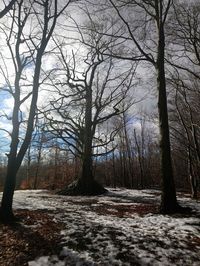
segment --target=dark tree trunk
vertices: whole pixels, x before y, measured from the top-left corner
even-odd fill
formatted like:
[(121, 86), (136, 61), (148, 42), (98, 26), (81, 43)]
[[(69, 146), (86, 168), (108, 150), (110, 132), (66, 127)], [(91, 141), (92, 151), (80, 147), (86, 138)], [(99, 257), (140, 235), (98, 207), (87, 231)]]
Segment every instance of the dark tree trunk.
[(82, 172), (77, 184), (77, 188), (80, 189), (80, 194), (91, 195), (96, 195), (101, 194), (106, 192), (106, 190), (100, 184), (95, 181), (93, 173), (93, 156), (92, 145), (93, 137), (95, 133), (95, 125), (93, 125), (92, 118), (92, 84), (94, 77), (94, 75), (97, 65), (95, 65), (92, 71), (89, 84), (86, 88), (86, 93), (85, 100), (86, 98), (85, 113), (85, 119), (84, 140), (83, 146), (82, 165)]
[(91, 139), (89, 141), (88, 134), (87, 138), (88, 138), (85, 143), (87, 143), (87, 145), (85, 145), (84, 153), (82, 159), (82, 169), (81, 174), (77, 181), (76, 181), (71, 184), (65, 189), (61, 191), (58, 192), (59, 194), (64, 195), (97, 195), (105, 193), (107, 190), (102, 187), (94, 178), (93, 171), (92, 150), (92, 142), (90, 146)]
[(38, 180), (39, 172), (40, 164), (41, 154), (41, 150), (39, 150), (39, 155), (38, 153), (36, 168), (34, 180), (33, 189), (37, 189), (38, 185)]
[(128, 136), (127, 128), (125, 119), (125, 115), (123, 112), (123, 116), (124, 130), (126, 146), (127, 156), (128, 156), (127, 167), (128, 182), (128, 186), (129, 188), (132, 187), (133, 171), (133, 167), (132, 163), (133, 164), (131, 156), (130, 142)]
[(138, 159), (140, 171), (140, 183), (138, 184), (139, 186), (139, 188), (143, 189), (144, 187), (144, 174), (143, 165), (143, 161), (141, 151), (140, 145), (139, 145), (135, 129), (134, 130), (134, 136), (137, 149), (138, 155)]
[(117, 180), (116, 172), (115, 159), (115, 155), (114, 150), (113, 148), (112, 157), (112, 161), (113, 175), (113, 180), (112, 184), (114, 187), (115, 189), (117, 185), (117, 181), (116, 178)]
[(193, 164), (192, 162), (191, 149), (189, 144), (188, 151), (188, 162), (189, 160), (188, 164), (189, 164), (188, 166), (189, 178), (191, 189), (191, 196), (193, 199), (197, 199), (198, 188), (198, 184), (197, 179), (193, 170)]
[(93, 174), (93, 170), (92, 149), (92, 140), (93, 136), (92, 131), (92, 89), (88, 86), (86, 89), (86, 99), (85, 120), (84, 141), (83, 153), (82, 158), (82, 172), (77, 184), (79, 186), (81, 195), (82, 194), (92, 195), (95, 194), (99, 194), (95, 187), (95, 183)]
[(164, 61), (165, 42), (164, 33), (164, 27), (161, 21), (159, 27), (158, 53), (156, 66), (157, 72), (157, 78), (158, 100), (159, 123), (160, 135), (160, 142), (161, 164), (162, 186), (162, 190), (160, 211), (163, 213), (172, 213), (177, 211), (178, 204), (177, 203), (173, 172), (171, 158), (170, 141), (169, 132), (168, 113), (167, 106), (166, 83)]
[(191, 198), (196, 199), (197, 199), (198, 195), (197, 197), (198, 193), (198, 185), (196, 177), (194, 175), (190, 175), (189, 179), (190, 178), (191, 193)]
[(80, 192), (84, 194), (91, 194), (92, 192), (92, 183), (94, 182), (93, 171), (92, 151), (92, 144), (91, 125), (91, 114), (89, 109), (90, 105), (88, 106), (87, 102), (86, 105), (86, 114), (85, 123), (84, 142), (84, 146), (82, 160), (82, 169), (80, 177), (77, 184), (80, 186)]
[(86, 96), (85, 115), (85, 119), (84, 140), (83, 146), (82, 163), (82, 169), (80, 177), (79, 177), (78, 181), (75, 182), (71, 184), (65, 189), (59, 192), (59, 194), (78, 195), (96, 195), (105, 193), (107, 191), (99, 183), (95, 181), (93, 173), (93, 161), (92, 156), (93, 158), (92, 147), (92, 142), (94, 131), (92, 128), (92, 90), (90, 86), (89, 85), (86, 89)]
[(7, 171), (6, 176), (4, 187), (3, 195), (1, 203), (0, 214), (0, 220), (4, 223), (11, 223), (15, 221), (15, 219), (12, 208), (13, 198), (16, 182), (17, 169), (16, 169), (15, 165), (15, 161), (13, 158), (9, 158), (8, 161)]
[(26, 184), (27, 182), (26, 187), (29, 188), (30, 184), (29, 185), (30, 175), (31, 160), (31, 156), (30, 152), (31, 146), (30, 144), (28, 149), (27, 156), (27, 161), (26, 176)]

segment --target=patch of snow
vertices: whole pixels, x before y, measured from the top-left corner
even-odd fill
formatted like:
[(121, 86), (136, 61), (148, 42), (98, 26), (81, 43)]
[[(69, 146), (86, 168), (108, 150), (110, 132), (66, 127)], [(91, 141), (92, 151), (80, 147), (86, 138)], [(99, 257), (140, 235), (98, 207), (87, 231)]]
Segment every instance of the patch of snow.
[[(54, 195), (42, 190), (15, 191), (14, 200), (14, 209), (21, 209), (37, 210), (41, 209), (46, 210), (52, 215), (52, 220), (64, 223), (64, 228), (61, 232), (63, 249), (59, 256), (52, 256), (36, 258), (34, 261), (29, 262), (29, 266), (74, 265), (99, 265), (104, 266), (115, 265), (119, 266), (144, 265), (166, 266), (173, 265), (200, 265), (200, 216), (191, 215), (191, 217), (160, 215), (151, 213), (141, 216), (137, 214), (132, 214), (122, 218), (118, 217), (116, 208), (118, 205), (132, 208), (138, 204), (145, 203), (157, 204), (159, 201), (159, 191), (151, 190), (141, 190), (111, 189), (105, 196), (85, 197), (75, 197)], [(182, 205), (192, 207), (200, 215), (200, 202), (191, 200), (190, 198), (181, 196), (179, 200)], [(97, 210), (103, 206), (106, 207), (107, 214), (99, 214)]]
[(61, 261), (57, 256), (53, 255), (54, 256), (43, 256), (39, 258), (38, 258), (34, 261), (32, 261), (28, 262), (28, 266), (53, 266), (51, 265), (60, 266), (66, 266), (65, 261)]

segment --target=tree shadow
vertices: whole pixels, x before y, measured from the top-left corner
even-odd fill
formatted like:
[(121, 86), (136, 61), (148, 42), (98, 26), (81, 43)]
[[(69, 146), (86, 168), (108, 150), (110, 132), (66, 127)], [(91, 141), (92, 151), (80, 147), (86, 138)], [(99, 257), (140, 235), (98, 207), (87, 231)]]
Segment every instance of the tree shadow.
[(39, 220), (33, 220), (33, 217), (37, 217), (42, 215), (40, 211), (38, 213), (34, 212), (33, 216), (30, 211), (25, 211), (17, 215), (24, 223), (18, 222), (14, 223), (11, 225), (1, 225), (2, 229), (0, 233), (0, 244), (1, 248), (0, 265), (2, 266), (6, 265), (19, 266), (27, 265), (27, 262), (33, 260), (39, 256), (45, 256), (55, 254), (59, 254), (61, 249), (60, 242), (61, 237), (59, 233), (61, 229), (59, 225), (57, 225), (53, 222), (50, 216), (48, 220), (46, 214)]
[[(102, 197), (104, 196), (113, 198), (116, 202), (124, 200), (125, 201), (135, 203), (142, 203), (156, 204), (157, 206), (158, 201), (157, 196), (161, 194), (160, 193), (152, 194), (152, 196), (148, 196), (144, 194), (145, 195), (124, 195), (109, 191), (102, 196)], [(149, 192), (148, 195), (150, 194)]]

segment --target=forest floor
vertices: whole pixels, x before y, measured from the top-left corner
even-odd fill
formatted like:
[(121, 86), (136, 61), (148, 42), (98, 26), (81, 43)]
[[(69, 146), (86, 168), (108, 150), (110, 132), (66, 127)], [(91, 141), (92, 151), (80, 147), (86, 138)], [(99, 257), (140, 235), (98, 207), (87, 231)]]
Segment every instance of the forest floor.
[(99, 265), (103, 266), (116, 265), (158, 265), (162, 266), (169, 265), (200, 265), (200, 202), (192, 200), (185, 194), (179, 194), (179, 201), (182, 206), (192, 207), (194, 212), (189, 215), (178, 214), (174, 215), (161, 215), (157, 213), (160, 196), (159, 190), (142, 190), (110, 189), (105, 196), (85, 197), (60, 196), (44, 190), (23, 190), (15, 192), (14, 205), (15, 214), (20, 218), (20, 222), (14, 226), (0, 225), (0, 265), (19, 266), (25, 265), (34, 266), (48, 266)]

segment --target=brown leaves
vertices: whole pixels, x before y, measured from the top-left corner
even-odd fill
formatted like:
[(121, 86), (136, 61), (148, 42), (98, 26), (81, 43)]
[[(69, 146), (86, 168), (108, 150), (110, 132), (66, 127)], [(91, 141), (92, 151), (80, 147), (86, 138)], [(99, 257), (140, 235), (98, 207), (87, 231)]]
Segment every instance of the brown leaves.
[(16, 213), (23, 222), (14, 226), (8, 226), (0, 225), (0, 265), (4, 266), (8, 265), (17, 266), (27, 265), (28, 261), (36, 258), (37, 256), (55, 254), (60, 251), (59, 241), (60, 243), (60, 232), (62, 228), (62, 224), (53, 221), (53, 218), (45, 213), (44, 211), (40, 211), (18, 210)]
[(99, 205), (96, 209), (96, 212), (103, 215), (113, 215), (121, 218), (126, 217), (132, 217), (134, 214), (143, 215), (150, 213), (156, 213), (157, 211), (157, 207), (156, 205), (148, 204), (133, 204), (129, 205), (121, 204), (113, 205), (105, 204), (101, 204), (103, 205)]

